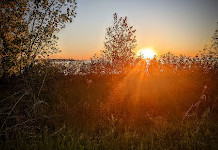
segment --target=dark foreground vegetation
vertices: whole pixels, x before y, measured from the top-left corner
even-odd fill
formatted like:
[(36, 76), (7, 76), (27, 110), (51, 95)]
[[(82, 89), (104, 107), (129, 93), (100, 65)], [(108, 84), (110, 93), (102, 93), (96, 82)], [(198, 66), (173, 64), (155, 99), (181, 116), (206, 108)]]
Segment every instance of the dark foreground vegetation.
[(102, 73), (97, 73), (96, 70), (83, 75), (65, 75), (56, 68), (48, 64), (44, 66), (39, 64), (34, 67), (28, 72), (18, 76), (13, 76), (9, 78), (1, 78), (0, 102), (1, 106), (0, 123), (1, 127), (0, 138), (0, 149), (218, 149), (218, 108), (217, 104), (218, 84), (217, 55), (214, 53), (210, 53), (193, 58), (177, 57), (171, 54), (167, 54), (157, 59), (153, 59), (149, 61), (143, 60), (139, 60), (126, 71), (118, 74)]
[[(53, 66), (54, 64), (45, 61), (48, 56), (59, 51), (56, 43), (58, 39), (57, 34), (69, 22), (76, 16), (77, 1), (73, 0), (1, 0), (0, 5), (0, 95), (0, 150), (13, 149), (28, 150), (61, 149), (218, 149), (218, 44), (218, 30), (213, 34), (211, 47), (194, 57), (176, 56), (169, 53), (150, 60), (134, 57), (134, 50), (136, 43), (135, 29), (127, 23), (127, 17), (119, 17), (115, 12), (112, 26), (107, 28), (104, 42), (105, 48), (102, 52), (100, 57), (93, 57), (90, 64), (83, 63), (79, 69)], [(69, 71), (67, 73), (60, 70)]]

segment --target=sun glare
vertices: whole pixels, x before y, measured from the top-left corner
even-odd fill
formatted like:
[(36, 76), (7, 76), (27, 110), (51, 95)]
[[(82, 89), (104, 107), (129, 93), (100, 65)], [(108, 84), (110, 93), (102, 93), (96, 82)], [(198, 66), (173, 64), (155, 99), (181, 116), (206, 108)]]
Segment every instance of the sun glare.
[(150, 48), (145, 48), (147, 49), (142, 49), (137, 52), (137, 56), (143, 56), (141, 57), (145, 59), (150, 58), (148, 59), (153, 58), (155, 58), (153, 57), (157, 54), (154, 52), (155, 51)]

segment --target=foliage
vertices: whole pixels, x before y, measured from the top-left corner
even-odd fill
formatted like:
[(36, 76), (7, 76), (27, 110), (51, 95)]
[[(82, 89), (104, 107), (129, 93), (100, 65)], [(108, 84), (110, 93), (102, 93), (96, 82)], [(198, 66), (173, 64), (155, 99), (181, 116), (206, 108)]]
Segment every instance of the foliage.
[(4, 75), (13, 73), (17, 73), (23, 66), (22, 63), (26, 63), (24, 59), (20, 56), (26, 51), (27, 47), (26, 43), (28, 43), (28, 25), (26, 21), (24, 19), (25, 13), (27, 10), (27, 5), (28, 1), (26, 0), (22, 1), (18, 0), (11, 1), (13, 0), (6, 1), (8, 0), (3, 0), (0, 2), (1, 4), (0, 9), (0, 17), (1, 15), (0, 24), (1, 28), (0, 33), (0, 40), (1, 44), (0, 51), (0, 61), (1, 65), (0, 72), (0, 76), (4, 74)]
[(58, 69), (48, 65), (47, 69), (39, 65), (34, 67), (31, 74), (25, 76), (13, 78), (9, 80), (1, 80), (1, 87), (0, 102), (1, 106), (0, 113), (1, 137), (0, 148), (4, 149), (104, 149), (160, 149), (164, 148), (177, 149), (198, 149), (202, 148), (209, 149), (216, 149), (217, 133), (217, 116), (218, 112), (217, 105), (217, 88), (218, 83), (217, 74), (217, 69), (207, 64), (210, 60), (208, 55), (199, 59), (182, 56), (176, 56), (169, 53), (162, 56), (160, 60), (150, 60), (149, 64), (142, 60), (129, 71), (121, 74), (79, 74), (65, 75), (58, 71)]
[(216, 138), (217, 132), (217, 125), (214, 125), (215, 122), (206, 122), (204, 127), (201, 127), (199, 132), (194, 132), (193, 130), (196, 126), (190, 124), (185, 127), (177, 122), (165, 125), (160, 123), (157, 125), (159, 126), (147, 133), (142, 134), (127, 130), (116, 133), (110, 133), (106, 131), (98, 133), (94, 132), (84, 133), (79, 133), (76, 131), (68, 129), (64, 127), (60, 130), (54, 134), (49, 134), (48, 129), (41, 133), (39, 139), (33, 139), (27, 140), (19, 135), (16, 141), (9, 141), (5, 144), (2, 145), (2, 150), (7, 149), (53, 149), (58, 150), (63, 149), (75, 149), (79, 150), (86, 149), (94, 149), (98, 150), (105, 149), (132, 149), (136, 150), (153, 149), (217, 149), (217, 143)]
[(122, 70), (123, 68), (128, 66), (132, 62), (134, 57), (134, 53), (133, 51), (136, 45), (136, 36), (134, 36), (134, 34), (136, 30), (132, 28), (134, 27), (133, 26), (129, 26), (127, 21), (127, 17), (123, 18), (122, 17), (118, 18), (118, 16), (116, 12), (113, 16), (114, 16), (113, 26), (107, 28), (105, 39), (106, 40), (104, 44), (105, 45), (105, 49), (106, 50), (102, 51), (102, 54), (106, 60), (112, 63), (113, 67), (115, 67), (115, 65), (118, 70), (120, 69)]
[[(213, 73), (206, 74), (196, 71), (188, 73), (181, 72), (177, 75), (167, 74), (159, 74), (159, 76), (144, 76), (138, 73), (121, 75), (104, 75), (100, 76), (92, 75), (70, 75), (66, 76), (62, 75), (52, 69), (46, 73), (49, 79), (45, 81), (38, 99), (49, 104), (49, 113), (45, 113), (41, 116), (36, 113), (35, 109), (41, 112), (41, 106), (46, 106), (43, 104), (30, 102), (36, 106), (31, 113), (28, 108), (22, 109), (25, 103), (30, 103), (29, 97), (23, 97), (11, 114), (7, 121), (4, 132), (1, 132), (0, 148), (3, 149), (181, 149), (217, 149), (217, 137), (218, 131), (216, 118), (218, 113), (216, 97), (217, 95), (217, 74)], [(41, 87), (40, 78), (45, 78), (43, 73), (35, 82), (31, 82), (32, 90), (38, 91)], [(24, 115), (19, 117), (20, 113), (31, 115), (33, 114), (44, 119), (39, 119), (29, 122), (33, 117), (26, 120)], [(8, 113), (6, 104), (1, 109), (1, 122), (5, 117)], [(19, 96), (13, 96), (6, 100), (10, 101), (14, 104)], [(190, 106), (199, 102), (201, 100), (201, 102), (196, 109), (189, 110)], [(10, 91), (6, 89), (1, 93), (6, 93), (2, 97), (10, 94), (5, 92)], [(206, 83), (207, 87), (201, 94), (202, 88)], [(93, 80), (91, 84), (86, 80)], [(4, 80), (4, 86), (8, 87)], [(204, 97), (202, 101), (201, 97)]]
[[(217, 29), (216, 29), (212, 38), (212, 43), (211, 47), (214, 51), (213, 52), (217, 55), (218, 55), (218, 21), (217, 24)], [(218, 56), (217, 56), (217, 57), (218, 57)]]
[(21, 76), (13, 76), (9, 78), (0, 78), (1, 91), (0, 98), (0, 105), (2, 106), (0, 110), (1, 114), (0, 115), (0, 131), (1, 135), (7, 135), (6, 138), (10, 138), (12, 136), (17, 133), (18, 130), (20, 134), (25, 132), (31, 134), (36, 132), (40, 130), (44, 126), (46, 122), (48, 122), (49, 105), (48, 103), (52, 97), (47, 96), (53, 93), (54, 86), (53, 82), (59, 77), (54, 75), (57, 73), (57, 69), (53, 68), (46, 63), (47, 67), (41, 64), (37, 64), (29, 71), (32, 73), (24, 74)]
[[(80, 61), (78, 71), (72, 60), (69, 65), (74, 67), (68, 70), (65, 66), (60, 69), (55, 67), (55, 63), (45, 62), (45, 65), (38, 63), (29, 68), (29, 72), (18, 76), (13, 76), (6, 78), (0, 78), (0, 149), (217, 149), (217, 140), (218, 135), (217, 120), (218, 113), (217, 100), (218, 79), (217, 54), (206, 49), (200, 54), (193, 57), (189, 57), (182, 55), (178, 56), (168, 53), (149, 60), (137, 59), (133, 60), (133, 53), (129, 51), (134, 47), (134, 40), (132, 27), (129, 34), (124, 34), (129, 27), (127, 27), (126, 18), (117, 19), (115, 14), (115, 27), (107, 28), (108, 34), (108, 48), (103, 53), (101, 58), (97, 58), (89, 65)], [(21, 50), (17, 52), (15, 51), (19, 49), (12, 49), (17, 53), (26, 53), (23, 57), (26, 61), (30, 56), (30, 65), (37, 56), (43, 56), (48, 54), (46, 47), (53, 47), (41, 39), (52, 40), (51, 35), (55, 35), (56, 31), (64, 26), (63, 22), (59, 24), (57, 30), (51, 29), (45, 24), (49, 22), (44, 15), (44, 21), (40, 27), (40, 17), (47, 12), (40, 12), (46, 9), (49, 11), (48, 1), (36, 1), (28, 3), (24, 9), (27, 14), (26, 20), (13, 20), (19, 24), (30, 25), (33, 29), (33, 33), (28, 27), (28, 34), (27, 45), (21, 46)], [(10, 42), (12, 46), (17, 44), (15, 39), (23, 37), (22, 41), (25, 41), (25, 35), (20, 31), (21, 35), (17, 34), (17, 37), (3, 41), (3, 44)], [(10, 26), (0, 33), (4, 35), (16, 30)], [(35, 12), (28, 16), (28, 9), (32, 7)], [(13, 1), (9, 1), (3, 5), (8, 5), (12, 7)], [(6, 51), (9, 56), (14, 51)], [(55, 20), (50, 20), (50, 24), (55, 23)], [(132, 38), (129, 44), (127, 38)], [(8, 15), (13, 12), (9, 9)], [(58, 3), (63, 1), (50, 1)], [(108, 69), (116, 67), (113, 71)], [(109, 41), (114, 42), (111, 46)], [(33, 45), (31, 49), (27, 46)], [(22, 48), (27, 48), (23, 51), (22, 52)], [(126, 72), (124, 68), (128, 68)]]
[(72, 18), (76, 15), (75, 9), (77, 4), (75, 0), (39, 0), (9, 1), (3, 0), (1, 6), (1, 44), (2, 42), (1, 51), (1, 59), (2, 70), (3, 74), (11, 74), (19, 72), (23, 72), (26, 67), (31, 66), (35, 63), (36, 58), (47, 58), (51, 54), (59, 52), (57, 45), (57, 40), (58, 38), (56, 34), (63, 28), (67, 22), (72, 22)]
[(75, 9), (77, 4), (75, 0), (37, 0), (33, 3), (29, 2), (28, 8), (27, 15), (26, 13), (27, 19), (26, 17), (29, 27), (29, 34), (30, 38), (29, 47), (28, 57), (32, 57), (34, 59), (38, 56), (45, 57), (49, 55), (50, 53), (54, 53), (58, 51), (57, 47), (56, 46), (56, 41), (58, 38), (55, 34), (63, 28), (64, 28), (66, 23), (68, 22), (72, 22), (72, 18), (76, 15)]

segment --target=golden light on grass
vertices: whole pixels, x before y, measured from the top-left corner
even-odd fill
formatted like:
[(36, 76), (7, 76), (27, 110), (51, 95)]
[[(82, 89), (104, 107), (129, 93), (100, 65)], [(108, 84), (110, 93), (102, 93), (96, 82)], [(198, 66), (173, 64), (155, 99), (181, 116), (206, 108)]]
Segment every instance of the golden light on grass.
[(137, 52), (137, 56), (141, 56), (143, 59), (147, 59), (148, 58), (149, 59), (154, 58), (155, 54), (156, 55), (155, 51), (151, 48), (147, 48), (145, 49), (141, 49)]

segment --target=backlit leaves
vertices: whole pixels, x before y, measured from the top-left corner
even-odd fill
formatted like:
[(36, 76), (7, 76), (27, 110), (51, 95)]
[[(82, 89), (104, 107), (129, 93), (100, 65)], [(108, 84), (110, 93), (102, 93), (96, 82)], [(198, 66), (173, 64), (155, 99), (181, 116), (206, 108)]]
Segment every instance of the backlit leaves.
[(105, 44), (105, 50), (103, 51), (105, 58), (113, 64), (117, 66), (118, 66), (118, 68), (122, 70), (123, 66), (129, 65), (129, 63), (133, 60), (134, 54), (133, 49), (135, 48), (136, 44), (136, 36), (134, 36), (134, 34), (136, 31), (137, 30), (133, 29), (133, 26), (128, 26), (127, 19), (127, 17), (122, 18), (121, 16), (119, 19), (116, 13), (114, 15), (113, 26), (106, 29), (105, 41), (104, 46)]
[[(67, 22), (72, 22), (72, 20), (76, 15), (76, 8), (77, 4), (75, 0), (17, 0), (2, 0), (1, 3), (0, 19), (1, 27), (1, 32), (0, 30), (1, 38), (1, 63), (3, 67), (4, 72), (9, 72), (10, 68), (17, 65), (20, 67), (13, 67), (18, 69), (21, 73), (22, 68), (33, 64), (37, 57), (45, 58), (48, 57), (49, 53), (55, 53), (60, 51), (57, 46), (57, 41), (58, 39), (56, 35), (60, 30), (64, 28)], [(13, 71), (10, 73), (17, 73)]]

